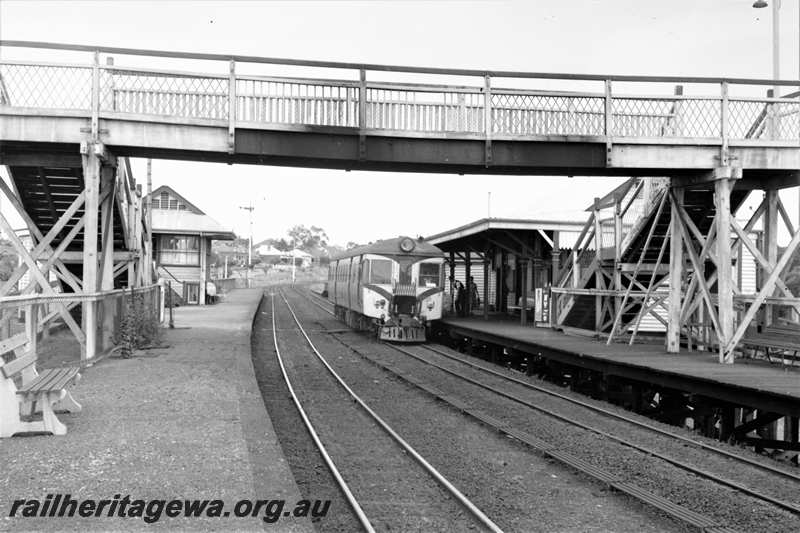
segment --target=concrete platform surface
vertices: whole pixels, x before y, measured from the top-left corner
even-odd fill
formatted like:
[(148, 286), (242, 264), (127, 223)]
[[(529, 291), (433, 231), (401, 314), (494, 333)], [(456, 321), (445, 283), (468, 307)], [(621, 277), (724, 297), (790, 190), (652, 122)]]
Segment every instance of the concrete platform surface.
[[(81, 381), (71, 389), (76, 400), (83, 404), (83, 413), (58, 415), (68, 428), (67, 436), (35, 436), (0, 439), (0, 530), (141, 530), (148, 528), (191, 530), (312, 531), (310, 520), (282, 516), (271, 524), (262, 520), (268, 508), (273, 513), (277, 506), (263, 507), (256, 517), (234, 518), (234, 507), (239, 500), (286, 500), (286, 509), (291, 509), (301, 497), (263, 404), (252, 367), (250, 341), (251, 324), (261, 297), (261, 289), (232, 291), (224, 302), (213, 306), (176, 308), (174, 330), (165, 329), (162, 341), (168, 348), (143, 351), (128, 359), (108, 358), (85, 370)], [(75, 500), (120, 500), (127, 495), (132, 500), (222, 500), (229, 517), (168, 517), (165, 510), (153, 525), (140, 518), (107, 517), (108, 506), (102, 516), (50, 518), (8, 517), (15, 499), (37, 499), (44, 502), (49, 494), (69, 494)], [(153, 504), (151, 516), (156, 514), (158, 504)]]

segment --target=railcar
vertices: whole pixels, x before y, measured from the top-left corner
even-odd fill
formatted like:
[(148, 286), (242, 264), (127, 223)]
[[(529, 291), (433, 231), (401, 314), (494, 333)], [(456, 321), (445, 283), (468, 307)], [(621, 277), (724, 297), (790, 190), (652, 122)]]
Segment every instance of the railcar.
[(379, 339), (397, 342), (424, 342), (431, 322), (442, 318), (443, 270), (444, 254), (440, 249), (428, 243), (408, 237), (398, 237), (351, 249), (331, 260), (327, 285), (328, 300), (334, 304), (337, 317), (351, 327), (364, 330), (376, 330)]

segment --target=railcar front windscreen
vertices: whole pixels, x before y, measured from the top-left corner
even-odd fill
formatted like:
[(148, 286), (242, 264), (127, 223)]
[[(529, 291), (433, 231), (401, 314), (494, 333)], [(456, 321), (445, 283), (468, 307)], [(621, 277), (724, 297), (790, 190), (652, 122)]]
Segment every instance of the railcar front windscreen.
[(374, 284), (391, 284), (392, 280), (391, 276), (392, 272), (392, 262), (388, 260), (373, 259), (371, 262), (371, 271), (370, 282)]
[(433, 263), (421, 263), (419, 266), (419, 287), (434, 288), (439, 286), (440, 274), (440, 265)]

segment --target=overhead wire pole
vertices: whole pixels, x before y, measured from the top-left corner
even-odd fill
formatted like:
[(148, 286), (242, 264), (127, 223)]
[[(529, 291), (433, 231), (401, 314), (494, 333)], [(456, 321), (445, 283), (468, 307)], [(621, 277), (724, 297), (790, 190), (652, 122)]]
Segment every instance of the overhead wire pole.
[(146, 276), (145, 285), (152, 284), (155, 276), (153, 270), (153, 262), (152, 251), (153, 247), (152, 238), (152, 212), (153, 208), (152, 191), (152, 159), (148, 158), (147, 161), (147, 203), (146, 207), (147, 211), (146, 228), (146, 240), (149, 251), (146, 255), (146, 262), (144, 275)]
[(246, 269), (246, 280), (247, 288), (250, 288), (250, 278), (249, 273), (252, 266), (252, 258), (253, 236), (253, 229), (252, 214), (255, 208), (252, 204), (252, 200), (248, 207), (240, 206), (240, 209), (248, 210), (249, 214), (249, 236), (248, 257), (248, 261)]

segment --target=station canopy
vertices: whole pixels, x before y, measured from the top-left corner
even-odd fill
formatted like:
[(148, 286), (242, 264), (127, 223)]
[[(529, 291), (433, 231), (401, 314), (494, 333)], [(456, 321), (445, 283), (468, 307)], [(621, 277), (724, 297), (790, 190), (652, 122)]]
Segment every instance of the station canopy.
[[(585, 220), (520, 219), (500, 218), (484, 218), (465, 225), (427, 237), (426, 241), (447, 252), (461, 253), (466, 252), (482, 253), (492, 250), (501, 250), (521, 256), (534, 256), (536, 250), (552, 250), (555, 238), (557, 238), (557, 248), (571, 248), (586, 224)], [(546, 243), (543, 247), (541, 243)]]

